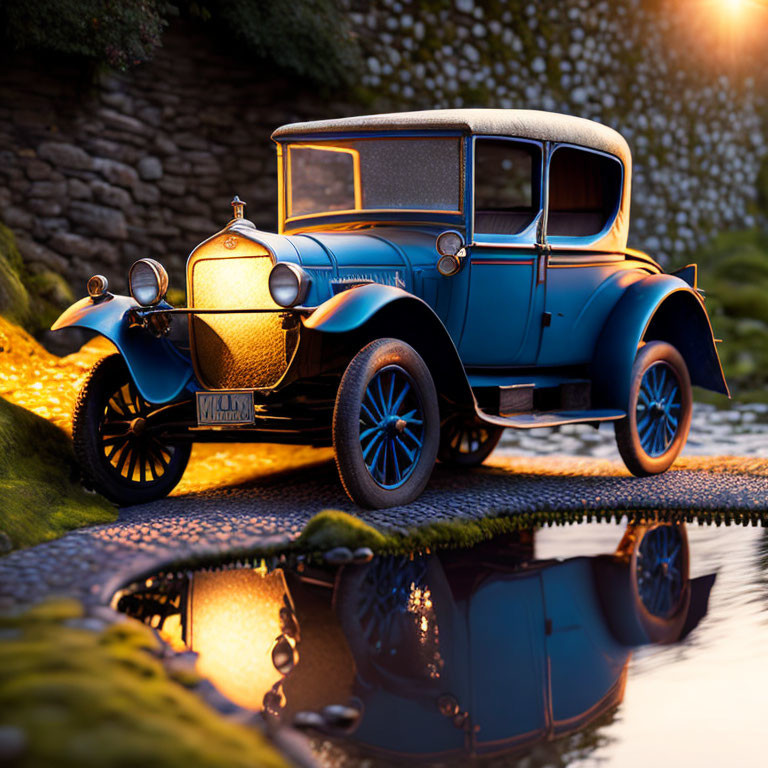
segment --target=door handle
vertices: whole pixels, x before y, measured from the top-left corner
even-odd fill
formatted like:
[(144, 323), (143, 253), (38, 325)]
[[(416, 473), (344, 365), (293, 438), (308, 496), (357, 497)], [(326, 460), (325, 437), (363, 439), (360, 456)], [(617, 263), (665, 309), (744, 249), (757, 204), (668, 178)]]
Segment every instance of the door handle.
[(537, 285), (540, 285), (546, 281), (546, 274), (551, 250), (551, 246), (547, 244), (537, 244), (538, 256), (539, 256), (537, 266)]

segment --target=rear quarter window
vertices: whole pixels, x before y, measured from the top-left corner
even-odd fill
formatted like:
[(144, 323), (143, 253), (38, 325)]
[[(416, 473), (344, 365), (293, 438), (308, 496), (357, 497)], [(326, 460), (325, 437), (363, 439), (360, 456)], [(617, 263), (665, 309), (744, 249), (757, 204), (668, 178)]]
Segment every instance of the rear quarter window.
[(622, 193), (622, 165), (615, 157), (573, 147), (559, 147), (554, 152), (550, 163), (549, 180), (549, 212), (547, 233), (551, 236), (586, 237), (598, 235), (611, 224), (618, 211)]

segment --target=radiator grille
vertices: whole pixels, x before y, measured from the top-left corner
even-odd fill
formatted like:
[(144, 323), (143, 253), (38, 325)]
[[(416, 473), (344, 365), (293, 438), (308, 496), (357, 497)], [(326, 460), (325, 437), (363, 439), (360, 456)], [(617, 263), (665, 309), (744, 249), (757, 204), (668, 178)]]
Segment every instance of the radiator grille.
[[(198, 374), (205, 386), (212, 389), (267, 388), (276, 385), (288, 368), (298, 341), (298, 326), (280, 312), (275, 313), (192, 315), (191, 336)], [(201, 257), (190, 264), (190, 307), (210, 309), (281, 309), (272, 300), (268, 290), (268, 276), (273, 264), (265, 250), (263, 254), (209, 258)]]

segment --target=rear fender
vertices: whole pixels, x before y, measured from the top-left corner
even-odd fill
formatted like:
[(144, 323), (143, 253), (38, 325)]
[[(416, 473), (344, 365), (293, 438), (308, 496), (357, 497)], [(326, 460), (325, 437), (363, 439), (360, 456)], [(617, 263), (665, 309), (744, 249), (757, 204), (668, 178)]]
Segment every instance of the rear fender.
[(657, 340), (667, 342), (676, 347), (685, 360), (693, 384), (725, 395), (730, 396), (721, 365), (708, 315), (701, 299), (696, 291), (682, 279), (668, 274), (658, 274), (642, 279), (629, 287), (612, 311), (599, 338), (593, 362), (593, 386), (595, 407), (625, 409), (628, 401), (632, 366), (640, 343)]
[(409, 343), (423, 358), (431, 371), (438, 393), (453, 403), (474, 409), (474, 398), (456, 347), (442, 322), (429, 305), (417, 297), (397, 287), (373, 283), (342, 292), (324, 303), (311, 315), (303, 320), (304, 326), (330, 339), (335, 337), (340, 345), (352, 342), (352, 353), (376, 338), (393, 337)]
[(130, 325), (127, 315), (130, 310), (140, 306), (134, 299), (124, 296), (112, 296), (96, 302), (87, 297), (72, 305), (58, 318), (52, 327), (54, 331), (69, 327), (77, 327), (95, 331), (111, 341), (117, 348), (127, 365), (130, 373), (142, 397), (152, 403), (165, 403), (176, 399), (193, 376), (191, 364), (167, 339), (158, 339), (142, 327)]

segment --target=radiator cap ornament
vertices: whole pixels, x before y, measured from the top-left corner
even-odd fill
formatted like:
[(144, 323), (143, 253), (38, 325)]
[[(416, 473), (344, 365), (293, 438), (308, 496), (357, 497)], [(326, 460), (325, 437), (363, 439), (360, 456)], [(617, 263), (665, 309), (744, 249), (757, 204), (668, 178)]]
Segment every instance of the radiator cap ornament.
[(246, 204), (243, 200), (242, 202), (237, 194), (236, 194), (231, 202), (234, 212), (234, 219), (236, 220), (244, 218), (244, 212)]

